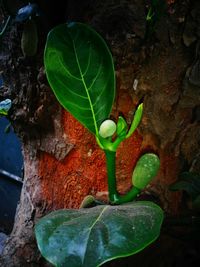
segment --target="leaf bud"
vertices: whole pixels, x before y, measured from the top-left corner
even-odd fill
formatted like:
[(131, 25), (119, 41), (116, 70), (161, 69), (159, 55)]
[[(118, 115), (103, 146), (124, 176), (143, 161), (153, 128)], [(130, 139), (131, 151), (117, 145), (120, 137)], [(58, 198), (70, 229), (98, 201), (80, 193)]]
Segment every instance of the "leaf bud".
[(106, 138), (111, 137), (116, 131), (116, 123), (113, 121), (109, 119), (106, 120), (100, 125), (99, 134), (101, 137)]
[(132, 182), (134, 186), (141, 190), (145, 188), (157, 174), (160, 166), (160, 161), (157, 155), (152, 153), (146, 153), (139, 159), (133, 172), (132, 178)]

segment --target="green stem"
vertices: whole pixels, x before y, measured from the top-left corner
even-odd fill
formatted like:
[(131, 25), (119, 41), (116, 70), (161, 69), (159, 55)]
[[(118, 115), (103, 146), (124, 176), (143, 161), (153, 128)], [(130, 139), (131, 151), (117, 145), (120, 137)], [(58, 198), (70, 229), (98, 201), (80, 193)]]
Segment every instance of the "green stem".
[(124, 203), (129, 202), (135, 199), (140, 192), (141, 190), (135, 187), (130, 188), (132, 189), (125, 195), (122, 195), (120, 196), (117, 190), (116, 177), (115, 173), (116, 167), (116, 152), (111, 151), (107, 150), (104, 150), (106, 157), (106, 162), (108, 179), (108, 183), (109, 199), (112, 205), (113, 204), (120, 204)]
[(107, 150), (104, 150), (106, 157), (107, 174), (108, 178), (108, 184), (109, 198), (110, 202), (114, 204), (118, 199), (119, 197), (116, 186), (116, 178), (115, 174), (116, 164), (115, 165), (116, 152), (111, 151)]
[(141, 190), (135, 187), (132, 187), (128, 193), (124, 195), (120, 195), (117, 201), (117, 202), (114, 203), (116, 204), (121, 204), (129, 202), (134, 200), (138, 195), (141, 191)]

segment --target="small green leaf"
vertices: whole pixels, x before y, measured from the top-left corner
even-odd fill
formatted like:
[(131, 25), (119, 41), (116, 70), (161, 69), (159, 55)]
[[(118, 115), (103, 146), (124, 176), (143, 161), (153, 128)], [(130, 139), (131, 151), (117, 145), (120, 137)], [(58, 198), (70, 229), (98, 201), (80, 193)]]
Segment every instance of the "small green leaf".
[(194, 200), (199, 194), (200, 196), (200, 175), (195, 173), (188, 172), (185, 172), (181, 173), (178, 181), (174, 183), (169, 186), (169, 189), (173, 191), (181, 190), (186, 191), (189, 196)]
[(156, 155), (152, 153), (149, 153), (145, 154), (139, 159), (133, 172), (132, 178), (132, 182), (134, 186), (141, 190), (145, 188), (153, 178), (157, 175), (160, 165), (160, 161), (157, 155)]
[(142, 118), (143, 110), (143, 103), (141, 103), (138, 107), (134, 115), (134, 117), (130, 128), (127, 135), (126, 134), (126, 138), (129, 138), (131, 136), (138, 126)]
[(83, 200), (80, 205), (79, 208), (81, 209), (82, 208), (86, 208), (91, 207), (94, 203), (95, 205), (95, 198), (91, 195), (87, 195)]
[(4, 115), (4, 116), (8, 115), (8, 111), (10, 110), (12, 103), (13, 102), (9, 99), (6, 99), (0, 102), (0, 115)]
[(74, 22), (76, 23), (63, 24), (56, 27), (48, 34), (44, 58), (45, 67), (49, 83), (61, 105), (66, 109), (78, 120), (95, 135), (98, 136), (99, 128), (102, 122), (109, 117), (114, 99), (115, 95), (115, 76), (112, 56), (105, 42), (100, 35), (87, 25)]
[(147, 21), (151, 21), (153, 16), (154, 16), (155, 13), (153, 13), (152, 8), (153, 7), (150, 7), (147, 14), (146, 19)]
[(117, 124), (117, 136), (122, 137), (122, 136), (126, 136), (127, 131), (128, 127), (128, 126), (124, 118), (120, 116), (119, 116)]
[(100, 266), (104, 263), (113, 259), (128, 256), (137, 253), (142, 250), (156, 239), (159, 235), (161, 226), (163, 219), (163, 211), (153, 202), (137, 202), (116, 206), (107, 206), (103, 205), (88, 209), (72, 210), (61, 210), (53, 212), (39, 220), (35, 227), (36, 237), (39, 249), (44, 257), (55, 266), (62, 267), (68, 266), (73, 267), (93, 267)]

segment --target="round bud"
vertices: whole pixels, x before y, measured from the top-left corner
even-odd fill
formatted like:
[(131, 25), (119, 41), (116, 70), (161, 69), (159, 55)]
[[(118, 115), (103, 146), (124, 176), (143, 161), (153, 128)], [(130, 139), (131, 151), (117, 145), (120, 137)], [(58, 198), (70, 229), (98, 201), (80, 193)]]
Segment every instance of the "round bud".
[(100, 125), (99, 134), (100, 136), (104, 138), (111, 137), (116, 131), (116, 126), (115, 122), (109, 119), (107, 120), (106, 120)]

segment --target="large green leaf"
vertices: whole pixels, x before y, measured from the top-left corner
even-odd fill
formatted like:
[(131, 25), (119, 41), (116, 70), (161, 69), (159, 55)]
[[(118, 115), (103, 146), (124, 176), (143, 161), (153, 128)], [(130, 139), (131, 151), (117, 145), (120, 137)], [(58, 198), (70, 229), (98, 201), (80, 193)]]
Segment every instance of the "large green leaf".
[(136, 202), (118, 206), (98, 206), (93, 208), (76, 210), (61, 210), (53, 212), (40, 220), (36, 225), (35, 229), (38, 246), (43, 256), (54, 265), (58, 267), (92, 267), (99, 266), (112, 259), (128, 256), (136, 253), (140, 251), (155, 240), (159, 235), (161, 225), (163, 218), (163, 213), (159, 206), (151, 202)]
[(98, 135), (98, 130), (101, 122), (109, 117), (114, 99), (115, 93), (115, 77), (112, 56), (105, 42), (100, 35), (87, 25), (80, 23), (69, 23), (60, 25), (51, 30), (48, 36), (45, 51), (44, 61), (48, 80), (58, 100), (64, 108), (68, 110), (77, 119), (94, 134)]

